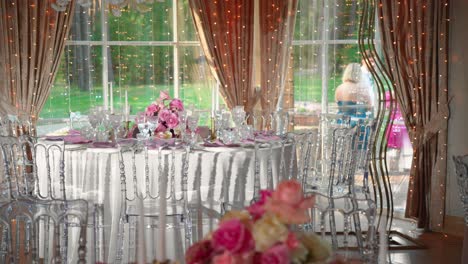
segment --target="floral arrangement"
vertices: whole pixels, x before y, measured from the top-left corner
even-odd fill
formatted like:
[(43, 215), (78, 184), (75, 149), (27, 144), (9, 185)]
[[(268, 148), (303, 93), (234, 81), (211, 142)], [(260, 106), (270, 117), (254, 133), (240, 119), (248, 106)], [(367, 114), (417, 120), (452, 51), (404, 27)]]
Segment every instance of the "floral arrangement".
[(310, 220), (306, 210), (314, 206), (314, 197), (304, 197), (301, 186), (297, 181), (290, 180), (281, 182), (275, 191), (263, 190), (258, 201), (242, 211), (231, 211), (226, 213), (221, 220), (218, 228), (201, 241), (193, 245), (187, 250), (185, 258), (188, 264), (222, 263), (271, 264), (302, 263), (321, 263), (329, 259), (331, 252), (330, 247), (314, 234), (297, 233), (292, 231), (291, 225), (302, 224)]
[[(146, 109), (144, 113), (147, 117), (158, 117), (158, 123), (155, 129), (155, 135), (160, 138), (173, 138), (178, 136), (175, 130), (179, 124), (179, 112), (184, 110), (184, 106), (183, 102), (179, 99), (175, 98), (171, 99), (167, 91), (161, 91), (159, 97), (156, 101), (151, 103)], [(138, 128), (134, 128), (133, 133), (131, 133), (134, 138), (138, 132)]]

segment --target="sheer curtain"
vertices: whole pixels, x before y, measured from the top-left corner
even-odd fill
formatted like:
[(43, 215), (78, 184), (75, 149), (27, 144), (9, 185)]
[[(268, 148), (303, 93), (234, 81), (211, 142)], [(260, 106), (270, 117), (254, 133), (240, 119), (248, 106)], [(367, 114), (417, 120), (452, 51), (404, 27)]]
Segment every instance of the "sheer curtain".
[(447, 90), (448, 86), (447, 71), (448, 49), (448, 21), (449, 15), (448, 0), (438, 1), (422, 1), (412, 0), (406, 1), (378, 0), (382, 45), (388, 73), (395, 89), (395, 94), (410, 134), (414, 152), (411, 170), (406, 213), (407, 217), (416, 218), (419, 226), (427, 229), (440, 230), (443, 226), (445, 199), (447, 124), (449, 114)]
[(257, 95), (253, 86), (252, 77), (253, 71), (252, 64), (253, 60), (254, 16), (254, 1), (235, 0), (225, 1), (199, 0), (189, 0), (190, 5), (194, 21), (202, 47), (213, 74), (220, 85), (220, 91), (228, 107), (231, 108), (237, 105), (244, 105), (246, 111), (250, 113), (257, 101)]
[(261, 105), (264, 113), (271, 113), (278, 109), (282, 108), (282, 97), (284, 94), (284, 90), (289, 62), (291, 53), (291, 46), (293, 37), (298, 0), (291, 0), (287, 1), (281, 0), (259, 0), (260, 28), (260, 42), (261, 56), (260, 60), (261, 80)]
[(51, 1), (37, 0), (12, 0), (10, 1), (0, 1), (0, 62), (0, 93), (4, 99), (16, 107), (16, 111), (30, 116), (34, 122), (35, 121), (49, 94), (65, 43), (73, 13), (74, 0), (63, 12), (58, 12), (51, 8)]

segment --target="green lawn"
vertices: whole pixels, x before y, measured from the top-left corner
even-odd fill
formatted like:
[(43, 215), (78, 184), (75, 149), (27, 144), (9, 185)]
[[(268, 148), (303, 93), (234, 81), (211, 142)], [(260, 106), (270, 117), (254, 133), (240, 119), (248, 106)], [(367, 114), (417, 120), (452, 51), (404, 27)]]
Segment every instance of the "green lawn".
[[(69, 96), (64, 87), (55, 86), (52, 90), (48, 100), (41, 113), (41, 118), (64, 118), (68, 117), (70, 111), (75, 112), (87, 113), (90, 108), (103, 105), (102, 91), (102, 87), (96, 87), (91, 91), (83, 91), (76, 87), (72, 88)], [(135, 114), (142, 111), (153, 101), (159, 96), (159, 91), (164, 90), (170, 90), (171, 96), (173, 93), (166, 84), (152, 86), (144, 85), (128, 87), (129, 98), (128, 98), (131, 109), (131, 114)], [(207, 110), (211, 110), (211, 88), (203, 83), (201, 84), (186, 84), (182, 85), (179, 93), (179, 97), (184, 100), (186, 106), (192, 104), (198, 109)], [(296, 76), (294, 80), (294, 85), (295, 89), (294, 93), (295, 101), (316, 102), (321, 102), (322, 86), (321, 79), (307, 76)], [(118, 87), (114, 87), (114, 109), (123, 109), (124, 103), (124, 88), (120, 91)], [(328, 87), (328, 101), (333, 102), (336, 85), (333, 79), (330, 79)]]

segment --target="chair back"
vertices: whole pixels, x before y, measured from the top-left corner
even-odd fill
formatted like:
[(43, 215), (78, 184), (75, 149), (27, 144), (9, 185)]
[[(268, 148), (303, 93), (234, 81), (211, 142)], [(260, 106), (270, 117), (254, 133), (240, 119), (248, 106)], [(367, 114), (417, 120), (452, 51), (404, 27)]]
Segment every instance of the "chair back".
[(2, 229), (2, 246), (0, 252), (0, 263), (42, 263), (70, 263), (71, 259), (77, 260), (76, 262), (82, 264), (86, 263), (86, 232), (88, 208), (86, 200), (72, 200), (68, 201), (60, 200), (51, 200), (47, 201), (35, 199), (17, 199), (9, 202), (0, 207), (0, 225)]
[(333, 197), (318, 193), (307, 193), (307, 195), (315, 195), (315, 204), (310, 211), (311, 221), (303, 226), (302, 229), (319, 233), (323, 239), (329, 241), (334, 251), (356, 248), (363, 259), (368, 260), (376, 257), (376, 249), (377, 245), (376, 232), (376, 207), (375, 202), (369, 199), (357, 199), (350, 194), (337, 197)]
[[(176, 202), (187, 202), (188, 198), (188, 175), (190, 146), (161, 145), (154, 149), (149, 151), (148, 146), (137, 144), (138, 145), (127, 147), (121, 147), (119, 154), (119, 163), (121, 186), (121, 192), (123, 201), (128, 201), (133, 202), (137, 198), (143, 200), (150, 200), (161, 199), (163, 195), (167, 201)], [(152, 161), (157, 160), (157, 162), (149, 162), (151, 158)]]
[(464, 155), (466, 156), (454, 156), (453, 159), (455, 166), (457, 178), (457, 180), (459, 187), (460, 198), (463, 205), (465, 217), (465, 225), (468, 226), (468, 155)]
[(0, 136), (0, 157), (1, 161), (0, 170), (1, 190), (3, 198), (12, 199), (16, 199), (20, 197), (32, 197), (34, 194), (36, 181), (35, 180), (34, 167), (32, 163), (34, 150), (34, 144), (31, 144), (29, 140), (29, 136), (24, 135), (19, 137), (7, 136)]

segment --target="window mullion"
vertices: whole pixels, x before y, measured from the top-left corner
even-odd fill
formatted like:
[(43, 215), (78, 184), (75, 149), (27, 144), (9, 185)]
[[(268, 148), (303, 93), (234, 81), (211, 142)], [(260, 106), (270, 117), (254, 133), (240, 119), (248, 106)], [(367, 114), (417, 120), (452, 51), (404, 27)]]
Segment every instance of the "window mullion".
[(103, 4), (101, 8), (101, 17), (102, 39), (102, 45), (101, 43), (102, 51), (102, 68), (103, 66), (102, 75), (103, 103), (105, 109), (109, 109), (109, 104), (108, 83), (108, 62), (107, 58), (108, 52), (108, 6), (104, 4)]
[(178, 11), (177, 0), (173, 0), (173, 43), (174, 41), (173, 48), (173, 64), (174, 64), (173, 68), (174, 92), (174, 96), (175, 98), (179, 98), (179, 90), (180, 86), (179, 77), (179, 55), (178, 48), (179, 50), (178, 35)]

